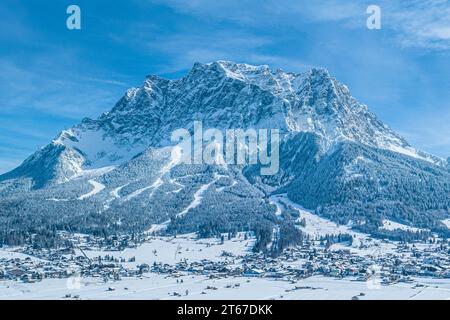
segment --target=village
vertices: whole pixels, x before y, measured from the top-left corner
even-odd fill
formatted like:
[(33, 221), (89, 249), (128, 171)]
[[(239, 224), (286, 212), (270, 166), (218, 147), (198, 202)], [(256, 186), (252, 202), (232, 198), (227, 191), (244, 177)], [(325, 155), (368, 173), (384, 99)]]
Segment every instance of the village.
[[(74, 279), (97, 278), (106, 283), (111, 283), (107, 290), (114, 291), (114, 284), (124, 279), (139, 278), (152, 273), (171, 278), (178, 283), (183, 283), (183, 276), (202, 276), (210, 279), (239, 278), (245, 279), (264, 278), (288, 282), (295, 285), (299, 280), (318, 275), (340, 279), (365, 282), (369, 284), (386, 286), (398, 283), (413, 283), (413, 278), (420, 277), (450, 279), (450, 247), (447, 241), (439, 241), (431, 243), (399, 243), (383, 240), (366, 239), (355, 248), (345, 244), (325, 245), (320, 241), (307, 241), (300, 246), (287, 248), (277, 258), (260, 253), (252, 252), (247, 235), (239, 234), (234, 238), (228, 238), (225, 234), (222, 239), (198, 240), (193, 234), (189, 237), (167, 237), (148, 235), (139, 244), (127, 241), (127, 248), (123, 248), (124, 239), (117, 239), (106, 246), (104, 239), (89, 236), (65, 234), (66, 238), (76, 245), (65, 248), (40, 250), (29, 247), (15, 248), (11, 250), (3, 249), (0, 258), (0, 281), (15, 281), (23, 283), (33, 283), (53, 279)], [(170, 250), (170, 245), (175, 249), (170, 263), (157, 258), (160, 253)], [(127, 250), (136, 250), (140, 248), (147, 253), (144, 257), (124, 255)], [(181, 292), (171, 290), (168, 294), (176, 296), (188, 295), (188, 290)], [(204, 287), (203, 295), (209, 290), (218, 290), (212, 286)], [(240, 249), (233, 252), (225, 250), (239, 245)], [(204, 257), (209, 255), (208, 249), (214, 250), (216, 256)], [(238, 289), (240, 284), (235, 283), (227, 285)], [(188, 243), (194, 244), (201, 249), (192, 249)], [(193, 252), (194, 250), (205, 251), (203, 255)], [(291, 290), (300, 290), (301, 286), (294, 286)], [(157, 242), (159, 247), (150, 247)], [(190, 256), (185, 255), (190, 252)]]

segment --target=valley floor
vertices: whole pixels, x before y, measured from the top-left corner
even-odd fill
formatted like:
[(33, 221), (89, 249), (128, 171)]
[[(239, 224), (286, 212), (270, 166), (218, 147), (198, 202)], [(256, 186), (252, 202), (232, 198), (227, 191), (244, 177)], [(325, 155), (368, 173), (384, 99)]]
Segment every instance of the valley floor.
[[(423, 278), (415, 279), (413, 283), (401, 283), (387, 286), (382, 285), (378, 288), (368, 288), (366, 282), (356, 281), (352, 279), (337, 279), (320, 276), (315, 276), (292, 283), (286, 281), (255, 278), (234, 277), (219, 279), (212, 279), (202, 276), (185, 276), (176, 279), (172, 277), (150, 273), (140, 278), (130, 278), (106, 283), (97, 278), (84, 278), (74, 289), (74, 283), (66, 279), (47, 279), (37, 283), (27, 284), (14, 281), (0, 281), (0, 299), (148, 299), (237, 299), (241, 300), (250, 299), (292, 299), (297, 300), (324, 299), (349, 300), (356, 296), (361, 300), (370, 299), (399, 299), (403, 300), (416, 299), (450, 299), (450, 279), (440, 280)], [(183, 283), (176, 282), (183, 279)]]
[[(150, 237), (139, 246), (118, 251), (90, 247), (67, 254), (46, 253), (40, 256), (32, 254), (24, 248), (0, 248), (0, 267), (12, 273), (20, 267), (30, 273), (39, 269), (49, 273), (43, 280), (33, 280), (29, 277), (0, 280), (0, 299), (240, 299), (336, 299), (340, 300), (359, 299), (450, 299), (450, 278), (441, 278), (421, 276), (402, 276), (394, 277), (382, 271), (378, 278), (364, 277), (359, 273), (343, 275), (349, 267), (346, 260), (356, 259), (350, 266), (351, 270), (367, 266), (370, 259), (375, 264), (374, 254), (382, 257), (378, 261), (388, 265), (395, 256), (402, 257), (407, 261), (412, 261), (402, 245), (399, 249), (396, 244), (361, 238), (354, 246), (334, 245), (329, 252), (317, 252), (312, 265), (307, 257), (298, 256), (304, 250), (310, 252), (313, 247), (291, 252), (277, 259), (265, 258), (250, 252), (255, 240), (241, 233), (229, 240), (211, 239), (197, 239), (194, 233), (175, 237)], [(104, 256), (102, 264), (115, 264), (100, 270), (91, 266), (101, 264), (97, 259)], [(315, 270), (311, 274), (297, 275), (309, 266)], [(342, 271), (339, 276), (333, 276), (333, 265)], [(119, 267), (121, 276), (115, 279), (113, 275)], [(82, 242), (83, 235), (71, 235)], [(148, 269), (140, 273), (135, 271), (144, 266)], [(422, 247), (423, 252), (431, 251), (432, 247)], [(52, 273), (57, 267), (65, 273)], [(322, 250), (317, 243), (314, 250)], [(329, 269), (321, 270), (326, 265), (330, 265)], [(247, 266), (250, 271), (241, 271)], [(354, 252), (344, 253), (343, 249)], [(80, 277), (79, 270), (84, 270)]]
[[(391, 299), (450, 299), (450, 247), (448, 242), (417, 242), (409, 244), (371, 238), (367, 235), (353, 231), (350, 226), (341, 226), (311, 213), (289, 202), (283, 194), (270, 199), (279, 206), (288, 204), (297, 209), (307, 225), (299, 228), (311, 237), (301, 245), (288, 248), (275, 258), (251, 252), (256, 240), (251, 233), (224, 234), (221, 238), (199, 239), (195, 233), (168, 237), (155, 235), (151, 232), (145, 233), (138, 243), (130, 243), (125, 248), (120, 246), (122, 238), (105, 246), (104, 239), (80, 234), (61, 234), (65, 239), (74, 245), (70, 248), (36, 250), (31, 247), (12, 247), (0, 248), (0, 299), (240, 299)], [(348, 233), (354, 240), (326, 246), (320, 239), (325, 235)], [(386, 228), (404, 228), (405, 226), (386, 220)], [(151, 226), (153, 231), (164, 228), (164, 224)]]

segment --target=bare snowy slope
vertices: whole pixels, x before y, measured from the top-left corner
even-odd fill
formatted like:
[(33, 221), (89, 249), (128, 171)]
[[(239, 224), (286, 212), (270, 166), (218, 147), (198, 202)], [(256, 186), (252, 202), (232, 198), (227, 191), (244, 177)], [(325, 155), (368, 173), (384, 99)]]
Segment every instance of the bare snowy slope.
[[(223, 61), (204, 64), (196, 63), (186, 76), (178, 80), (168, 80), (155, 76), (147, 76), (142, 87), (129, 89), (113, 108), (96, 119), (85, 119), (79, 124), (62, 132), (48, 145), (26, 159), (17, 169), (0, 176), (1, 216), (5, 221), (19, 212), (41, 217), (42, 221), (49, 221), (49, 216), (57, 216), (58, 227), (83, 221), (82, 229), (89, 231), (112, 227), (119, 230), (144, 229), (155, 223), (166, 223), (169, 231), (196, 231), (201, 225), (223, 230), (247, 229), (262, 217), (270, 222), (277, 221), (275, 213), (284, 214), (267, 198), (270, 192), (283, 192), (297, 202), (343, 223), (358, 219), (360, 226), (372, 225), (375, 230), (385, 217), (407, 224), (427, 225), (429, 229), (442, 230), (441, 220), (448, 217), (450, 186), (450, 176), (444, 160), (414, 149), (400, 136), (383, 123), (364, 105), (355, 100), (347, 87), (336, 80), (325, 69), (315, 69), (299, 74), (270, 69), (266, 66), (254, 66)], [(194, 121), (202, 121), (204, 128), (254, 128), (279, 129), (281, 133), (280, 173), (272, 177), (260, 177), (256, 166), (232, 166), (184, 165), (172, 156), (171, 132), (180, 128), (192, 130)]]

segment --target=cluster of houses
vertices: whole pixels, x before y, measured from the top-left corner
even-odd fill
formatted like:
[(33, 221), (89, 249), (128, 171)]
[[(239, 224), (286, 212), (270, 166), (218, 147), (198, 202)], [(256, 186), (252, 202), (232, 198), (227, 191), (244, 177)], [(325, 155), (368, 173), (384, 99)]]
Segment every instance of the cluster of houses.
[[(139, 277), (146, 273), (155, 273), (175, 277), (188, 274), (212, 277), (261, 277), (292, 281), (315, 275), (320, 275), (339, 278), (351, 277), (357, 281), (365, 281), (375, 274), (383, 283), (388, 284), (401, 281), (408, 282), (414, 277), (450, 278), (450, 248), (447, 242), (418, 248), (413, 244), (396, 244), (395, 249), (377, 255), (371, 254), (361, 255), (344, 248), (332, 250), (316, 241), (309, 241), (300, 246), (285, 249), (281, 255), (272, 257), (259, 253), (250, 252), (238, 255), (223, 251), (220, 257), (213, 260), (192, 261), (184, 259), (173, 265), (150, 261), (136, 265), (134, 257), (127, 259), (111, 255), (107, 255), (90, 258), (84, 252), (95, 246), (102, 247), (93, 237), (89, 241), (77, 239), (76, 248), (81, 250), (74, 251), (74, 246), (66, 248), (39, 250), (26, 247), (21, 250), (25, 258), (0, 258), (0, 279), (34, 282), (47, 278), (66, 278), (76, 275), (83, 277), (98, 277), (106, 280), (119, 280), (126, 277)], [(119, 252), (124, 243), (119, 239), (115, 242), (108, 243), (108, 247), (101, 249)]]
[[(46, 278), (67, 278), (75, 276), (86, 277), (98, 277), (106, 280), (119, 280), (123, 277), (136, 277), (150, 271), (150, 267), (144, 264), (133, 267), (124, 267), (125, 259), (110, 259), (109, 256), (97, 257), (90, 259), (83, 256), (72, 256), (68, 257), (62, 254), (58, 259), (48, 260), (38, 260), (29, 258), (21, 259), (17, 258), (11, 259), (0, 258), (0, 280), (14, 280), (29, 283), (40, 281)], [(126, 261), (130, 262), (130, 259)]]
[(275, 278), (294, 282), (299, 279), (317, 275), (339, 278), (351, 277), (357, 281), (365, 281), (374, 276), (378, 277), (382, 283), (387, 284), (398, 282), (410, 282), (415, 277), (450, 278), (450, 261), (448, 248), (444, 247), (438, 249), (421, 251), (413, 249), (407, 253), (396, 252), (375, 256), (363, 256), (352, 253), (348, 250), (342, 250), (330, 251), (323, 248), (312, 247), (308, 245), (286, 249), (283, 254), (275, 258), (268, 257), (260, 253), (250, 253), (243, 256), (233, 256), (227, 253), (228, 259), (217, 261), (204, 260), (188, 263), (184, 261), (174, 265), (154, 263), (149, 272), (176, 276), (188, 273), (213, 277), (254, 277)]
[(28, 257), (24, 259), (16, 258), (9, 259), (5, 258), (0, 259), (0, 280), (18, 280), (27, 283), (40, 281), (45, 278), (64, 278), (69, 276), (70, 274), (67, 267), (61, 263), (55, 263), (51, 261), (45, 261), (32, 259)]

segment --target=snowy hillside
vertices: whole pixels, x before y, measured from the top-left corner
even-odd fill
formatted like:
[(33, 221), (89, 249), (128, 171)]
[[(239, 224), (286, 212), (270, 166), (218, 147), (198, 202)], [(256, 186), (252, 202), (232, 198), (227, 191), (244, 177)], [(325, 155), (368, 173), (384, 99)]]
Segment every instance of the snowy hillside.
[[(115, 232), (139, 232), (163, 223), (165, 232), (192, 232), (200, 230), (213, 233), (254, 229), (257, 223), (278, 224), (281, 216), (287, 224), (290, 218), (269, 199), (270, 193), (285, 193), (292, 201), (343, 224), (353, 221), (355, 227), (367, 232), (405, 232), (418, 229), (381, 229), (384, 220), (447, 234), (449, 229), (441, 222), (449, 217), (450, 174), (443, 159), (416, 150), (350, 95), (349, 89), (335, 79), (325, 69), (315, 69), (299, 74), (270, 69), (266, 66), (253, 66), (224, 61), (205, 64), (196, 63), (186, 76), (177, 80), (168, 80), (155, 76), (147, 76), (142, 87), (129, 89), (113, 108), (96, 119), (85, 119), (79, 124), (62, 132), (48, 145), (29, 157), (15, 170), (0, 176), (0, 218), (6, 223), (19, 213), (31, 218), (14, 222), (13, 229), (22, 231), (51, 228), (76, 230), (90, 233)], [(202, 121), (204, 128), (254, 128), (279, 129), (282, 137), (280, 152), (280, 171), (276, 176), (261, 177), (256, 166), (183, 165), (174, 157), (171, 133), (180, 127), (192, 131), (194, 121)]]

